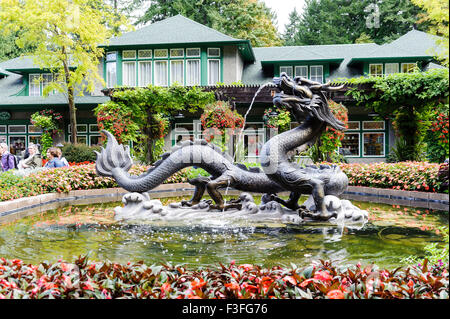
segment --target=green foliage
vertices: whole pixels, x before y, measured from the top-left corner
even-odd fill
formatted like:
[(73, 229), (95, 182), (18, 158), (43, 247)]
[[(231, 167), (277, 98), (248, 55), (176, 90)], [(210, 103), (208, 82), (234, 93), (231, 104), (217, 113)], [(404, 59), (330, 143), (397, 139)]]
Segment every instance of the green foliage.
[[(233, 261), (227, 265), (222, 264), (196, 268), (188, 268), (184, 265), (174, 265), (169, 262), (159, 265), (147, 265), (142, 262), (121, 264), (108, 261), (89, 261), (87, 256), (80, 256), (72, 262), (60, 261), (54, 263), (44, 262), (36, 265), (24, 263), (21, 259), (0, 259), (0, 268), (3, 274), (0, 283), (0, 298), (11, 299), (161, 299), (358, 299), (448, 299), (448, 271), (439, 267), (429, 267), (427, 262), (419, 267), (411, 266), (394, 270), (383, 269), (375, 265), (349, 265), (345, 267), (321, 260), (312, 266), (301, 268), (294, 264), (289, 266), (277, 265), (267, 268), (251, 264), (237, 264)], [(260, 307), (248, 308), (265, 314), (269, 308), (263, 302)]]
[[(342, 145), (342, 140), (344, 137), (344, 132), (336, 130), (332, 128), (327, 126), (325, 130), (315, 144), (307, 150), (305, 151), (303, 155), (308, 156), (314, 163), (326, 161), (335, 163), (338, 162), (345, 162), (345, 158), (339, 154), (338, 150)], [(347, 126), (348, 120), (348, 112), (347, 108), (343, 105), (330, 100), (328, 102), (331, 111), (336, 118)]]
[[(269, 108), (264, 111), (263, 119), (266, 124), (267, 128), (277, 129), (280, 133), (286, 131), (290, 129), (291, 121), (291, 116), (290, 111), (286, 110), (285, 108), (277, 107), (272, 107), (274, 108)], [(271, 114), (274, 110), (277, 114), (278, 115), (271, 115)]]
[(0, 62), (5, 60), (12, 59), (31, 52), (35, 49), (29, 45), (23, 46), (25, 47), (20, 47), (16, 44), (16, 40), (20, 38), (20, 31), (16, 31), (18, 32), (3, 35), (0, 31)]
[(236, 110), (232, 110), (229, 102), (221, 101), (217, 101), (206, 105), (200, 119), (204, 130), (203, 134), (205, 139), (206, 140), (215, 144), (221, 147), (222, 151), (226, 151), (227, 145), (229, 141), (229, 137), (236, 133), (239, 134), (244, 124), (244, 119)]
[(100, 146), (93, 147), (83, 144), (79, 144), (65, 143), (62, 149), (62, 153), (68, 162), (82, 163), (83, 162), (95, 162), (96, 158), (96, 155), (94, 151), (100, 151)]
[(195, 87), (190, 88), (177, 85), (166, 87), (162, 87), (150, 85), (145, 88), (119, 89), (114, 91), (111, 101), (97, 106), (94, 110), (97, 120), (100, 129), (105, 129), (111, 132), (119, 142), (125, 144), (131, 142), (137, 144), (134, 150), (137, 157), (143, 162), (153, 162), (157, 160), (162, 151), (161, 143), (163, 138), (168, 132), (170, 123), (169, 120), (175, 114), (183, 110), (194, 113), (203, 108), (205, 105), (214, 101), (214, 92), (204, 92), (201, 88)]
[(442, 163), (445, 159), (449, 158), (449, 104), (442, 104), (435, 108), (430, 112), (429, 117), (431, 122), (431, 126), (429, 130), (427, 130), (424, 141), (426, 143), (427, 155), (428, 160), (433, 162)]
[[(419, 17), (424, 11), (407, 0), (386, 0), (382, 1), (366, 0), (353, 1), (343, 0), (306, 0), (305, 7), (300, 17), (292, 13), (290, 17), (289, 26), (296, 27), (296, 32), (287, 38), (291, 39), (286, 43), (290, 45), (311, 45), (357, 43), (366, 42), (370, 40), (380, 44), (392, 41), (411, 30), (414, 24), (417, 24)], [(418, 24), (419, 30), (427, 30), (428, 23)], [(288, 28), (289, 33), (293, 32)]]
[(282, 44), (274, 25), (275, 15), (261, 0), (200, 0), (196, 1), (188, 0), (174, 0), (170, 1), (162, 0), (151, 0), (151, 4), (143, 16), (139, 18), (138, 23), (140, 24), (159, 21), (169, 17), (181, 14), (186, 17), (235, 38), (250, 40), (252, 46), (274, 46)]
[(31, 0), (2, 0), (0, 4), (0, 28), (6, 36), (20, 32), (20, 37), (15, 40), (16, 45), (21, 48), (30, 47), (34, 48), (30, 54), (34, 64), (51, 72), (54, 78), (44, 90), (44, 96), (53, 91), (66, 95), (69, 107), (72, 132), (72, 140), (76, 141), (76, 118), (75, 95), (83, 95), (84, 91), (93, 92), (97, 83), (104, 84), (104, 80), (98, 70), (98, 63), (104, 54), (104, 49), (97, 46), (105, 43), (114, 33), (115, 27), (126, 24), (125, 18), (106, 9), (102, 0), (42, 0), (38, 2)]
[(376, 111), (383, 118), (392, 120), (397, 135), (403, 139), (406, 145), (399, 146), (403, 153), (399, 158), (411, 160), (423, 160), (424, 139), (431, 125), (430, 112), (443, 102), (448, 103), (448, 90), (449, 84), (448, 69), (433, 69), (425, 72), (401, 73), (389, 75), (385, 77), (363, 77), (335, 81), (339, 83), (347, 83), (350, 88), (346, 94), (351, 96), (356, 100), (358, 105), (364, 105), (367, 109)]
[(31, 115), (31, 123), (35, 126), (43, 130), (40, 143), (41, 143), (41, 153), (45, 158), (47, 149), (53, 146), (53, 137), (57, 134), (61, 132), (61, 128), (63, 121), (62, 115), (61, 114), (50, 109), (46, 109), (36, 112)]
[(414, 256), (411, 256), (401, 261), (411, 264), (416, 264), (423, 263), (425, 258), (430, 264), (437, 266), (439, 268), (443, 268), (446, 264), (448, 267), (449, 259), (449, 227), (440, 227), (438, 230), (442, 235), (444, 243), (432, 243), (425, 246), (424, 249), (426, 254), (423, 258), (419, 258)]

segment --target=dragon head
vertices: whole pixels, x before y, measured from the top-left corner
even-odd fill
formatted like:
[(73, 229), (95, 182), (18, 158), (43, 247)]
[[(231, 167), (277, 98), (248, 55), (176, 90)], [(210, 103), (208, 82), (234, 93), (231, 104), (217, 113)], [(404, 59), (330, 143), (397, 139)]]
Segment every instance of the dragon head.
[(273, 79), (273, 83), (278, 87), (281, 92), (275, 94), (273, 101), (274, 105), (284, 107), (290, 110), (293, 115), (300, 124), (306, 117), (311, 116), (338, 130), (345, 130), (344, 124), (333, 115), (328, 105), (327, 99), (324, 94), (324, 92), (340, 91), (344, 86), (334, 87), (330, 86), (330, 82), (323, 84), (300, 77), (290, 78), (286, 73), (282, 73), (280, 76)]

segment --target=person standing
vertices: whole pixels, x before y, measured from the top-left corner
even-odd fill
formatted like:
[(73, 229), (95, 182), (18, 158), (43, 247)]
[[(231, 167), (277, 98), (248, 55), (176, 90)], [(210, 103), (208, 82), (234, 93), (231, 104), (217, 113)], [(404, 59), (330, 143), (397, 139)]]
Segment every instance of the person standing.
[(16, 160), (14, 155), (9, 152), (8, 144), (4, 143), (0, 143), (0, 149), (1, 161), (2, 171), (7, 171), (16, 168)]
[(47, 150), (47, 157), (48, 161), (45, 165), (44, 168), (54, 168), (63, 167), (65, 166), (63, 162), (59, 159), (57, 148), (53, 147), (52, 147)]
[(20, 169), (34, 169), (38, 167), (42, 167), (42, 159), (37, 146), (36, 144), (30, 144), (27, 150), (29, 155), (29, 156), (19, 162), (18, 167)]

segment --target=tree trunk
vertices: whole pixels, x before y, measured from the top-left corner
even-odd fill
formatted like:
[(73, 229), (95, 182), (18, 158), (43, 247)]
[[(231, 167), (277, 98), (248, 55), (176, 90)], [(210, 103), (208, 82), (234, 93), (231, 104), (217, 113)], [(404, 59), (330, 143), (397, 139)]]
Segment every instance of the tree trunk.
[[(67, 89), (68, 97), (69, 111), (69, 115), (71, 131), (71, 141), (72, 143), (76, 143), (77, 139), (77, 133), (76, 126), (77, 128), (76, 110), (74, 98), (74, 89), (72, 85), (71, 87), (70, 81), (70, 77), (69, 62), (67, 56), (63, 63), (65, 76), (65, 80)], [(62, 53), (65, 54), (65, 49), (63, 46)]]

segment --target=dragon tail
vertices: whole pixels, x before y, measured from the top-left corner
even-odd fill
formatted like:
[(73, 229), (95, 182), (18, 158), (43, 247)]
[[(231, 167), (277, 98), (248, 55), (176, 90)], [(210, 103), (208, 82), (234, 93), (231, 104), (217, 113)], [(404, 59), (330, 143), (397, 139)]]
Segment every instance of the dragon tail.
[(203, 140), (189, 141), (185, 141), (173, 147), (171, 151), (163, 154), (159, 160), (155, 162), (147, 172), (138, 176), (127, 174), (133, 163), (130, 154), (129, 147), (118, 144), (114, 136), (109, 132), (102, 130), (108, 139), (106, 147), (97, 152), (96, 169), (98, 175), (114, 178), (119, 186), (131, 192), (146, 192), (156, 187), (178, 171), (189, 166), (197, 166), (204, 169), (214, 176), (218, 176), (224, 172), (231, 164), (232, 159), (228, 155), (223, 153), (217, 146), (210, 144)]
[(96, 165), (96, 170), (98, 175), (108, 177), (113, 177), (113, 169), (118, 168), (126, 172), (130, 169), (133, 163), (128, 146), (119, 145), (117, 141), (113, 135), (109, 132), (105, 130), (100, 131), (107, 136), (107, 143), (106, 148), (102, 147), (100, 152), (95, 151), (97, 156)]

